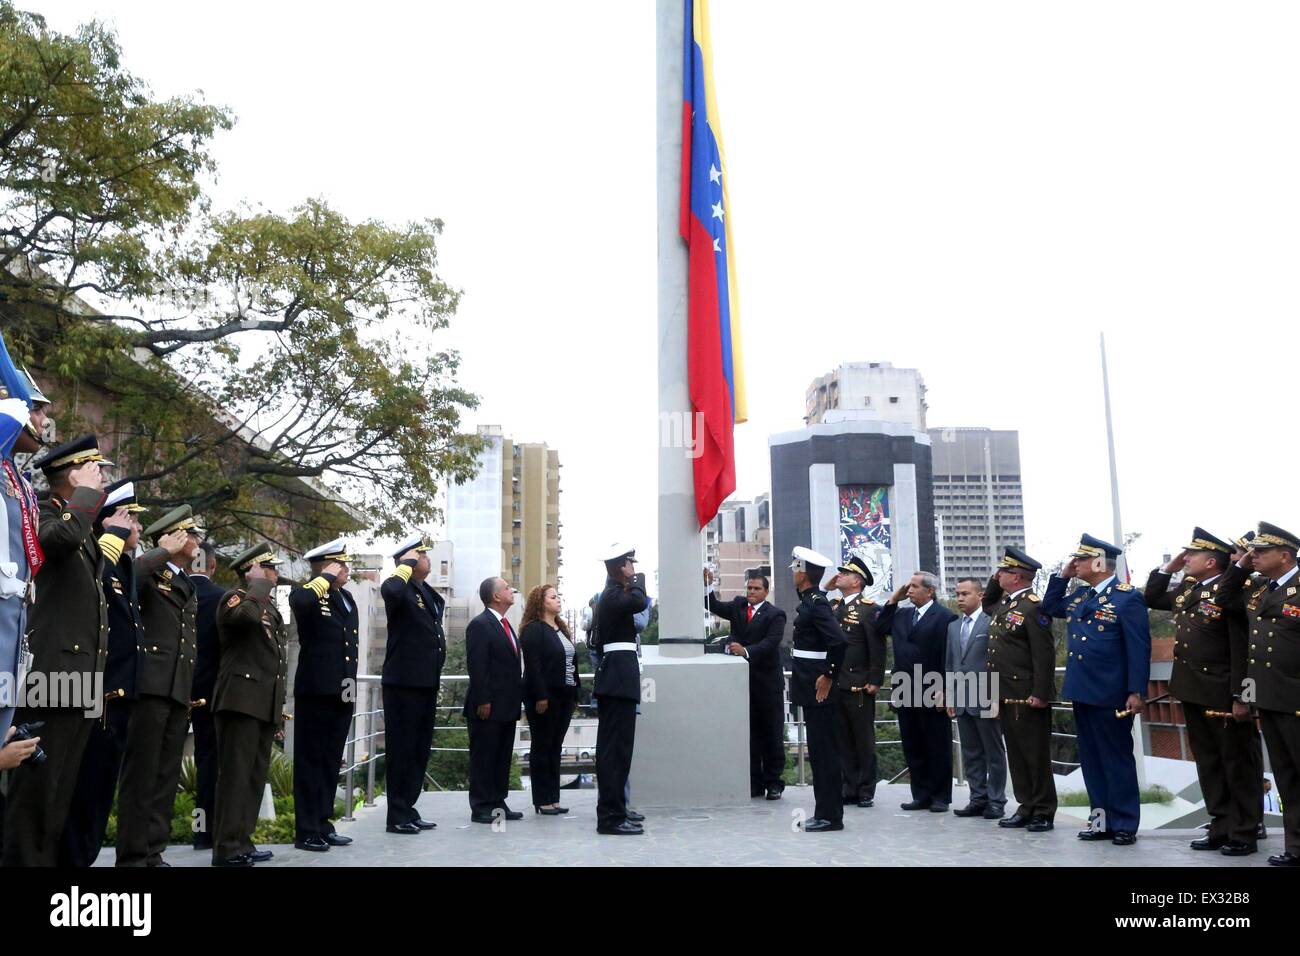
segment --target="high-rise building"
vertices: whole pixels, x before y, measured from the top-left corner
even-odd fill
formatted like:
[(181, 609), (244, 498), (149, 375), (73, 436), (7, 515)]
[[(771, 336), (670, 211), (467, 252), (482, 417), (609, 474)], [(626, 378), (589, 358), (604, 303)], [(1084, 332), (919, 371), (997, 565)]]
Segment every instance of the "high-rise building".
[(715, 571), (720, 592), (727, 597), (743, 594), (745, 581), (750, 572), (754, 571), (771, 577), (770, 495), (763, 494), (750, 501), (730, 500), (723, 502), (717, 515), (702, 531), (705, 543), (706, 563)]
[(542, 443), (517, 443), (503, 435), (500, 426), (479, 426), (479, 433), (488, 443), (479, 458), (479, 470), (474, 479), (448, 488), (446, 522), (447, 537), (456, 549), (451, 569), (452, 594), (462, 598), (475, 594), (482, 580), (492, 575), (501, 575), (525, 597), (532, 588), (543, 583), (558, 584), (561, 563), (559, 501), (559, 453)]
[(875, 420), (908, 425), (919, 432), (926, 429), (925, 385), (918, 370), (893, 367), (889, 362), (857, 362), (843, 364), (831, 372), (815, 380), (806, 392), (806, 424), (816, 425), (826, 420), (826, 412), (833, 410), (863, 412)]
[(932, 457), (934, 510), (944, 588), (948, 594), (954, 593), (958, 578), (969, 577), (987, 580), (1000, 559), (1004, 545), (1025, 545), (1024, 508), (1017, 432), (982, 428), (933, 428), (929, 430)]

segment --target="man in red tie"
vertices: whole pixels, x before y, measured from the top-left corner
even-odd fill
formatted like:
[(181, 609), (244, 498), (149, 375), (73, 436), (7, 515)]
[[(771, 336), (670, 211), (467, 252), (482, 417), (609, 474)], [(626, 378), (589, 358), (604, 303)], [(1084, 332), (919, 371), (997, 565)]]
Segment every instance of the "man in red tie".
[(522, 660), (517, 636), (506, 615), (514, 601), (514, 591), (503, 578), (493, 577), (482, 582), (478, 593), (486, 609), (471, 621), (466, 632), (467, 662), (469, 681), (463, 712), (469, 729), (470, 763), (469, 799), (473, 822), (491, 824), (500, 819), (520, 819), (523, 814), (509, 809), (506, 800), (516, 727), (521, 713), (522, 697)]
[(749, 667), (751, 797), (765, 797), (769, 800), (780, 799), (784, 787), (783, 774), (785, 763), (784, 722), (784, 682), (781, 665), (780, 650), (786, 623), (786, 613), (768, 602), (769, 579), (756, 570), (747, 575), (745, 596), (723, 601), (714, 591), (712, 571), (705, 569), (706, 605), (711, 613), (730, 622), (730, 638), (725, 652), (746, 659)]

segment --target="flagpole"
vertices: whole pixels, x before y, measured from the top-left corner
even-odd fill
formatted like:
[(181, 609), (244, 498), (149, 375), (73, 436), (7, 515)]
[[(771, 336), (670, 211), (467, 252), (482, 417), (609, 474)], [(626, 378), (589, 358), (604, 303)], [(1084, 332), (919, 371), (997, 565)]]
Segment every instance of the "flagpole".
[[(1123, 549), (1124, 544), (1121, 515), (1114, 439), (1104, 332), (1100, 335), (1101, 363), (1105, 410), (1105, 416), (1109, 461), (1113, 524), (1113, 542)], [(1117, 572), (1121, 581), (1128, 582), (1127, 555), (1122, 553), (1118, 559)]]
[(682, 141), (684, 16), (683, 0), (658, 0), (656, 5), (658, 357), (658, 556), (660, 653), (664, 656), (691, 657), (703, 654), (704, 629), (701, 539), (695, 509), (693, 460), (691, 456), (692, 422), (687, 363), (687, 303), (688, 253), (679, 233)]
[[(1112, 503), (1114, 544), (1123, 548), (1124, 542), (1120, 506), (1114, 439), (1104, 332), (1100, 336), (1101, 359)], [(1142, 717), (1135, 716), (1132, 729), (1134, 759), (1139, 788), (1146, 788), (1145, 753), (1143, 744)], [(1118, 557), (1116, 572), (1120, 581), (1127, 583), (1129, 579), (1126, 552)]]

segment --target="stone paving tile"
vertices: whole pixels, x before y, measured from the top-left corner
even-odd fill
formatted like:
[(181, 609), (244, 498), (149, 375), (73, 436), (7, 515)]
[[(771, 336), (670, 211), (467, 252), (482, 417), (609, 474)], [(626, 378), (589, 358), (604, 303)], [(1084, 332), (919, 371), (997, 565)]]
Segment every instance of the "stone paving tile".
[[(789, 787), (782, 802), (757, 800), (749, 807), (680, 809), (639, 807), (647, 816), (645, 836), (634, 837), (599, 836), (595, 831), (595, 790), (564, 790), (562, 801), (572, 812), (562, 817), (534, 816), (526, 793), (511, 793), (508, 803), (526, 814), (523, 820), (505, 823), (502, 831), (471, 822), (464, 792), (425, 793), (418, 804), (422, 817), (438, 823), (438, 829), (413, 836), (386, 834), (383, 804), (363, 809), (351, 823), (337, 823), (339, 832), (355, 837), (353, 845), (317, 854), (274, 845), (275, 859), (259, 867), (326, 866), (595, 866), (844, 866), (867, 865), (920, 866), (1265, 866), (1268, 854), (1281, 851), (1280, 833), (1268, 839), (1254, 857), (1236, 858), (1189, 850), (1186, 843), (1200, 832), (1183, 830), (1141, 834), (1135, 847), (1080, 843), (1074, 836), (1082, 821), (1060, 812), (1055, 831), (1041, 834), (999, 830), (994, 822), (897, 809), (910, 796), (905, 786), (880, 786), (872, 809), (845, 808), (845, 831), (810, 835), (791, 829), (795, 810), (813, 815), (812, 787)], [(167, 852), (165, 859), (174, 866), (207, 866), (211, 855), (178, 845)], [(113, 865), (111, 849), (96, 860), (96, 866)], [(965, 805), (965, 792), (958, 788), (953, 806)]]

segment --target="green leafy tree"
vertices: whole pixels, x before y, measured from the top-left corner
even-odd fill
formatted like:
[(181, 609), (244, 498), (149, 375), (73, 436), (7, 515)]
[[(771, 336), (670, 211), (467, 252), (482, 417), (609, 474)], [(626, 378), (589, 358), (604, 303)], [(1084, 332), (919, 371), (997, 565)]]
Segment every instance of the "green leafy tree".
[[(434, 517), (432, 499), (441, 482), (471, 478), (482, 440), (459, 432), (462, 411), (477, 406), (477, 397), (455, 385), (459, 356), (437, 347), (437, 335), (453, 316), (460, 296), (437, 275), (438, 219), (399, 224), (349, 220), (320, 199), (308, 199), (284, 215), (255, 207), (213, 213), (203, 190), (204, 177), (216, 174), (209, 141), (234, 123), (229, 111), (192, 96), (160, 100), (123, 66), (115, 34), (95, 21), (66, 36), (49, 30), (42, 18), (0, 0), (0, 311), (9, 348), (20, 361), (32, 361), (64, 385), (55, 406), (63, 421), (77, 418), (74, 403), (59, 400), (86, 382), (111, 398), (112, 409), (100, 432), (143, 489), (144, 504), (192, 503), (218, 539), (263, 534), (291, 547), (330, 531), (366, 527), (387, 535)], [(351, 525), (339, 527), (338, 511), (320, 507), (331, 495), (319, 478), (352, 508)]]

